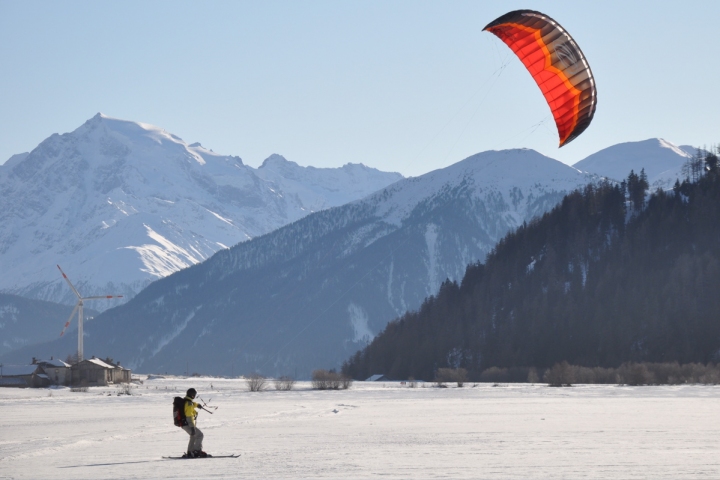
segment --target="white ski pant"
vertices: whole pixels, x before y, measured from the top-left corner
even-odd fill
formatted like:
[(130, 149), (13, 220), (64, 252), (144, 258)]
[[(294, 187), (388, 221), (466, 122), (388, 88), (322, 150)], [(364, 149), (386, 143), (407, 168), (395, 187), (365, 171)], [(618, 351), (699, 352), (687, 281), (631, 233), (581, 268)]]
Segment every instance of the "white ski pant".
[(190, 436), (187, 452), (192, 452), (198, 450), (202, 451), (202, 443), (204, 436), (199, 428), (195, 427), (195, 435), (191, 434), (192, 430), (192, 426), (187, 425), (182, 427)]

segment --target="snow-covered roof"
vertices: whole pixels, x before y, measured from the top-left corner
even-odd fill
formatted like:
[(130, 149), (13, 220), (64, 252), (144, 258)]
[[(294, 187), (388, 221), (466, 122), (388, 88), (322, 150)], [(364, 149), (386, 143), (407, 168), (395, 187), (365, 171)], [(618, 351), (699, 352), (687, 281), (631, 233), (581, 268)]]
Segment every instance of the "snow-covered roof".
[(38, 367), (37, 365), (3, 365), (2, 370), (2, 376), (12, 376), (31, 375), (35, 372)]
[(365, 380), (367, 381), (377, 381), (385, 378), (385, 375), (381, 374), (375, 374)]
[(110, 365), (103, 361), (99, 359), (95, 358), (90, 358), (92, 359), (86, 359), (85, 361), (93, 363), (104, 368), (112, 369), (116, 368), (114, 366)]
[(70, 365), (63, 361), (58, 359), (53, 359), (49, 360), (43, 360), (36, 362), (39, 364), (44, 366), (47, 365), (60, 368), (61, 367), (65, 368), (69, 368), (71, 366)]

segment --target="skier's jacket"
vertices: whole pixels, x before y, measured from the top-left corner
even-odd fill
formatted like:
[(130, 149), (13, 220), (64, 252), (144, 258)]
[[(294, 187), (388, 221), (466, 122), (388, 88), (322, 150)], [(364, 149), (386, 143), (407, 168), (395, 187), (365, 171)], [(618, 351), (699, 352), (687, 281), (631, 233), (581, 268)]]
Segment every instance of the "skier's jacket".
[(193, 401), (193, 399), (188, 396), (184, 398), (185, 402), (185, 406), (184, 411), (186, 419), (187, 425), (192, 427), (196, 427), (196, 419), (198, 414), (196, 409), (200, 404)]
[(195, 427), (197, 414), (196, 407), (200, 405), (193, 401), (190, 397), (186, 396), (185, 398), (175, 397), (173, 403), (173, 412), (174, 424), (179, 427), (188, 426)]

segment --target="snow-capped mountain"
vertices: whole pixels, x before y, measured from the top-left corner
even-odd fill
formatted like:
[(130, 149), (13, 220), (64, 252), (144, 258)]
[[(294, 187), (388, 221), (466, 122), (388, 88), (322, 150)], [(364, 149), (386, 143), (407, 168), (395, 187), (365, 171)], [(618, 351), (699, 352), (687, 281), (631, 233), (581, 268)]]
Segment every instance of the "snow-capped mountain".
[[(84, 296), (116, 294), (130, 298), (152, 281), (202, 261), (219, 250), (277, 229), (310, 213), (359, 199), (402, 178), (401, 174), (381, 172), (357, 163), (334, 169), (305, 168), (274, 154), (257, 170), (244, 164), (239, 157), (219, 155), (195, 143), (190, 145), (163, 129), (145, 124), (115, 119), (98, 114), (73, 132), (49, 137), (30, 153), (15, 155), (0, 168), (0, 291), (45, 300), (74, 304), (75, 298), (54, 266), (59, 263)], [(103, 310), (115, 304), (102, 300), (87, 306)]]
[(697, 149), (690, 146), (678, 146), (659, 137), (642, 141), (621, 143), (604, 149), (589, 156), (573, 165), (577, 169), (614, 180), (621, 181), (627, 177), (631, 170), (638, 174), (644, 169), (650, 185), (653, 190), (659, 188), (665, 189), (671, 188), (678, 178), (683, 179), (682, 166), (695, 155)]
[[(508, 231), (552, 208), (564, 194), (596, 178), (528, 149), (481, 153), (447, 168), (398, 182), (356, 202), (315, 213), (275, 231), (220, 251), (208, 260), (154, 282), (126, 304), (102, 313), (86, 329), (85, 353), (121, 358), (124, 364), (143, 372), (183, 372), (189, 360), (191, 372), (288, 374), (307, 378), (313, 368), (336, 367), (387, 325), (388, 321), (419, 305), (429, 295), (435, 294), (444, 279), (461, 279), (468, 264), (481, 260)], [(64, 340), (15, 352), (21, 358), (30, 355), (65, 355), (75, 349), (73, 339)]]

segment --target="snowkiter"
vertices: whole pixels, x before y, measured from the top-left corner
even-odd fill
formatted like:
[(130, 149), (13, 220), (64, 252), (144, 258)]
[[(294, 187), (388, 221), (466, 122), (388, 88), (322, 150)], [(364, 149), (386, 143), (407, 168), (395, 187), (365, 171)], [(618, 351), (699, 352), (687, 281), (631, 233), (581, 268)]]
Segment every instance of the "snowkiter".
[(198, 414), (197, 409), (201, 404), (194, 402), (197, 392), (194, 388), (189, 388), (186, 394), (184, 411), (186, 419), (186, 424), (182, 428), (188, 433), (190, 437), (188, 445), (187, 452), (184, 457), (189, 458), (208, 457), (208, 454), (202, 450), (202, 443), (204, 436), (200, 429), (197, 426), (196, 422)]

